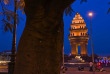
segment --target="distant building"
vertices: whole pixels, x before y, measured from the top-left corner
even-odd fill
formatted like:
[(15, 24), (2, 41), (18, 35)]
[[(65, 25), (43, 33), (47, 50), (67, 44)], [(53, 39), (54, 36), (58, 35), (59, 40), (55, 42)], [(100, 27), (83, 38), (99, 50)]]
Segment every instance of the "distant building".
[(0, 53), (0, 61), (10, 61), (11, 57), (10, 58), (11, 52), (12, 51), (4, 51)]

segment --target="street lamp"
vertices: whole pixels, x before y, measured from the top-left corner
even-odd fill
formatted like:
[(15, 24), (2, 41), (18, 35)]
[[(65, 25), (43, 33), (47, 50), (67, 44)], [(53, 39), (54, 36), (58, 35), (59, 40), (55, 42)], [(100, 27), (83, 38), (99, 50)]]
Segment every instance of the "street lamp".
[(93, 46), (92, 35), (92, 31), (91, 20), (92, 14), (93, 16), (92, 12), (89, 13), (90, 19), (90, 25), (91, 37), (91, 46), (92, 52), (92, 56), (93, 68), (93, 72), (94, 70), (94, 57), (93, 50)]
[(89, 14), (90, 17), (93, 15), (91, 11)]
[(65, 70), (64, 63), (64, 45), (63, 48), (63, 72), (62, 70), (63, 74), (65, 74)]

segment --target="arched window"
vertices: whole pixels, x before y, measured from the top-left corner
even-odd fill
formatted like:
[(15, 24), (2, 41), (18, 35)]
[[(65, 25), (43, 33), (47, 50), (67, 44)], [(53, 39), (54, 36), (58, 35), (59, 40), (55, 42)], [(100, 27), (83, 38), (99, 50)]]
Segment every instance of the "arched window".
[(82, 27), (83, 29), (83, 26)]
[(74, 37), (74, 32), (73, 35)]
[(83, 34), (84, 36), (84, 33)]
[(82, 37), (82, 32), (81, 35)]

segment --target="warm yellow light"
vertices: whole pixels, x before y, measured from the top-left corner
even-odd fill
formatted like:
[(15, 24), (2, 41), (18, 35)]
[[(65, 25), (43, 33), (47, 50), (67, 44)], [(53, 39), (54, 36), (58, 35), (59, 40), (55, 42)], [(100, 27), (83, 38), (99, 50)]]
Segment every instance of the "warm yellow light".
[(89, 14), (89, 16), (92, 16), (93, 15), (91, 11)]

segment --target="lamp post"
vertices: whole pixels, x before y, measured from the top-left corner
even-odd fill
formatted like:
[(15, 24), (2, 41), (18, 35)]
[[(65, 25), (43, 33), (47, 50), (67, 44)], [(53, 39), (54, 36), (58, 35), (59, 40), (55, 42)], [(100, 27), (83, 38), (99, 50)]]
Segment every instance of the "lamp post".
[(62, 70), (63, 74), (65, 74), (64, 62), (64, 45), (63, 47), (63, 72)]
[(91, 37), (91, 46), (92, 52), (92, 56), (93, 68), (93, 73), (95, 68), (94, 67), (94, 57), (93, 50), (93, 46), (92, 35), (92, 31), (91, 20), (92, 14), (93, 16), (92, 12), (89, 13), (90, 19), (90, 25)]

